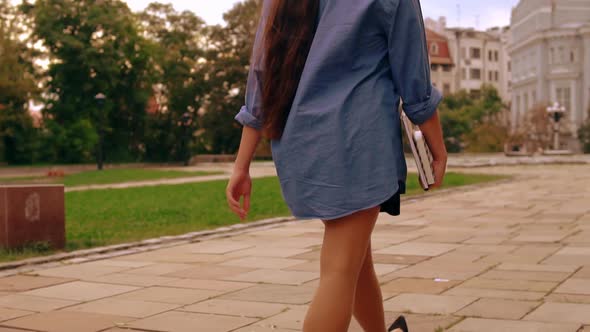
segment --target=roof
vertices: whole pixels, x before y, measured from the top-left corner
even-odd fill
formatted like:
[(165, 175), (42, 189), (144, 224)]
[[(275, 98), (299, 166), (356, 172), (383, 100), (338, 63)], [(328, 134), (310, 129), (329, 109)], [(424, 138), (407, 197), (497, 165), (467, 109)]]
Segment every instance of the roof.
[[(427, 41), (430, 60), (432, 64), (453, 65), (452, 55), (450, 54), (448, 38), (430, 29), (426, 29), (426, 37)], [(436, 55), (434, 52), (436, 49)]]

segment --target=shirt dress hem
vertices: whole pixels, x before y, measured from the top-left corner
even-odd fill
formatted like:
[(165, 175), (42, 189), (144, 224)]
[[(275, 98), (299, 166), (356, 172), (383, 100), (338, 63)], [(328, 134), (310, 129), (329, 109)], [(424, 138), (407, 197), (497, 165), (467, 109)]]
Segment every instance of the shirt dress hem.
[(329, 221), (335, 219), (343, 217), (351, 214), (357, 212), (377, 206), (381, 204), (387, 200), (398, 192), (400, 188), (399, 182), (392, 188), (395, 190), (391, 190), (383, 197), (379, 197), (379, 199), (376, 199), (364, 205), (364, 207), (352, 210), (334, 215), (327, 216), (311, 215), (306, 215), (308, 216), (302, 215), (292, 214), (295, 218), (300, 219), (320, 219)]

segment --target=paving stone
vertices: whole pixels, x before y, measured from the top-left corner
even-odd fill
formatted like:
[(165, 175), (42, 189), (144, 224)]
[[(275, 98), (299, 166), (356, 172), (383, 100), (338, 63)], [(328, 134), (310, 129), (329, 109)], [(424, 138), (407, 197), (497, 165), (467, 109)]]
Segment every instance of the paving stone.
[(19, 318), (2, 323), (3, 325), (13, 327), (32, 330), (48, 332), (96, 332), (125, 323), (133, 319), (129, 317), (76, 312), (62, 311), (50, 311)]
[(98, 265), (113, 266), (120, 267), (137, 268), (146, 266), (154, 264), (154, 262), (147, 262), (128, 260), (127, 260), (115, 258), (113, 259), (108, 259), (95, 261), (94, 264)]
[(284, 258), (301, 254), (312, 251), (308, 249), (294, 248), (286, 248), (275, 245), (273, 246), (257, 246), (245, 249), (235, 251), (225, 254), (225, 256), (234, 257), (254, 256), (263, 257), (271, 257)]
[(590, 295), (590, 279), (577, 279), (573, 278), (567, 280), (557, 288), (554, 292), (557, 293), (567, 293), (571, 294)]
[(303, 324), (305, 317), (306, 313), (309, 308), (302, 306), (300, 307), (289, 307), (289, 309), (281, 313), (265, 319), (258, 321), (255, 325), (266, 327), (275, 327), (283, 329), (290, 329), (300, 331), (302, 330)]
[(551, 293), (544, 298), (545, 302), (554, 302), (573, 303), (590, 304), (590, 295), (569, 294)]
[(4, 321), (12, 319), (19, 317), (26, 316), (32, 314), (34, 314), (34, 312), (30, 311), (13, 309), (9, 308), (4, 308), (0, 307), (0, 321)]
[(273, 327), (269, 327), (259, 326), (255, 324), (254, 325), (250, 325), (236, 330), (233, 332), (290, 332), (299, 331), (295, 329), (278, 329)]
[(533, 272), (529, 271), (504, 271), (493, 270), (485, 273), (480, 276), (481, 278), (486, 279), (514, 280), (518, 280), (547, 281), (551, 281), (560, 282), (564, 280), (569, 277), (570, 273), (537, 271)]
[(541, 292), (547, 292), (553, 289), (553, 288), (559, 284), (556, 282), (536, 281), (522, 280), (496, 280), (480, 278), (478, 277), (469, 280), (462, 284), (462, 287), (504, 290), (532, 291)]
[(72, 281), (74, 279), (59, 278), (38, 276), (24, 275), (15, 275), (2, 278), (0, 278), (0, 290), (3, 291), (14, 292), (18, 292), (30, 290), (64, 283)]
[(383, 254), (373, 253), (372, 259), (375, 264), (380, 263), (385, 264), (408, 265), (413, 265), (421, 262), (431, 258), (430, 256), (401, 255), (397, 255)]
[(448, 289), (460, 283), (459, 281), (436, 281), (432, 279), (404, 278), (399, 278), (381, 285), (382, 292), (383, 291), (402, 293), (412, 293), (435, 294), (439, 294)]
[(0, 297), (0, 307), (40, 312), (50, 311), (80, 303), (77, 301), (47, 298), (36, 296), (24, 295), (19, 293)]
[(590, 279), (590, 266), (585, 266), (587, 267), (584, 267), (574, 274), (576, 275), (572, 276), (575, 278), (586, 279)]
[(505, 290), (489, 289), (473, 288), (469, 288), (461, 286), (458, 286), (447, 291), (442, 294), (444, 295), (467, 296), (481, 297), (488, 298), (495, 298), (516, 300), (531, 301), (538, 301), (543, 299), (546, 293), (544, 292), (519, 291)]
[(212, 300), (203, 301), (196, 304), (190, 305), (183, 307), (179, 310), (203, 313), (238, 316), (256, 318), (265, 318), (279, 313), (287, 309), (288, 306), (281, 304), (268, 303), (248, 301), (242, 301), (218, 299), (210, 299)]
[(72, 282), (38, 289), (21, 293), (24, 295), (29, 295), (53, 298), (80, 301), (88, 301), (123, 293), (138, 289), (137, 287), (129, 286), (108, 284), (79, 281)]
[(254, 286), (253, 283), (240, 282), (226, 281), (213, 280), (197, 279), (175, 279), (174, 281), (167, 283), (162, 284), (163, 286), (170, 287), (197, 289), (209, 290), (221, 292), (231, 292), (242, 289)]
[(131, 322), (128, 326), (139, 329), (147, 329), (151, 331), (174, 332), (196, 332), (195, 327), (200, 332), (221, 332), (232, 331), (236, 329), (251, 324), (257, 320), (252, 318), (205, 314), (181, 311), (170, 311), (164, 313)]
[(67, 311), (84, 312), (101, 314), (126, 316), (127, 317), (142, 318), (178, 308), (181, 305), (177, 304), (162, 303), (112, 298), (106, 298), (73, 306), (63, 309)]
[(23, 330), (21, 329), (17, 329), (2, 327), (0, 327), (0, 332), (23, 332)]
[(230, 252), (244, 249), (249, 248), (254, 246), (249, 244), (232, 241), (205, 241), (201, 242), (187, 246), (190, 252), (201, 254), (224, 254)]
[(562, 322), (590, 324), (590, 304), (559, 303), (555, 302), (549, 302), (542, 305), (524, 318), (524, 320)]
[(558, 265), (536, 264), (515, 264), (505, 263), (500, 265), (495, 268), (496, 270), (519, 271), (542, 272), (557, 272), (572, 273), (577, 270), (578, 266), (566, 265)]
[(41, 270), (37, 272), (39, 275), (46, 276), (68, 278), (78, 279), (83, 278), (89, 278), (112, 273), (118, 272), (129, 269), (129, 267), (116, 266), (112, 266), (102, 265), (90, 262), (91, 263), (76, 264)]
[(128, 274), (129, 273), (115, 273), (111, 274), (89, 278), (85, 278), (84, 281), (89, 281), (103, 283), (126, 285), (147, 287), (152, 286), (161, 285), (176, 281), (182, 278), (177, 278), (154, 275)]
[(383, 254), (405, 255), (426, 256), (437, 256), (450, 251), (461, 246), (456, 244), (434, 243), (427, 243), (411, 242), (409, 243), (405, 243), (399, 244), (389, 247), (375, 251), (376, 253)]
[(137, 290), (116, 296), (115, 298), (120, 299), (143, 301), (157, 302), (175, 304), (191, 304), (211, 298), (221, 294), (220, 292), (208, 290), (192, 289), (165, 287), (156, 286), (154, 287), (150, 287)]
[(176, 272), (190, 269), (196, 267), (190, 264), (172, 263), (156, 263), (143, 267), (132, 269), (125, 271), (125, 273), (130, 274), (153, 275), (160, 276)]
[(575, 324), (567, 324), (534, 322), (511, 320), (483, 319), (484, 318), (468, 318), (452, 327), (448, 332), (502, 332), (507, 331), (530, 332), (576, 332), (581, 325)]
[(490, 299), (482, 298), (455, 314), (459, 316), (464, 316), (486, 318), (508, 319), (512, 319), (516, 320), (520, 319), (540, 305), (540, 302), (519, 301), (499, 299)]
[(297, 285), (314, 279), (319, 278), (319, 272), (284, 271), (284, 270), (259, 269), (257, 270), (223, 278), (225, 280), (248, 282), (260, 282), (276, 284)]
[(225, 266), (217, 265), (206, 264), (196, 267), (167, 274), (164, 276), (171, 277), (180, 278), (203, 279), (207, 279), (218, 280), (227, 277), (255, 270), (257, 268), (252, 268), (232, 266)]
[(268, 269), (279, 269), (288, 267), (307, 262), (304, 260), (283, 258), (263, 257), (251, 256), (228, 261), (218, 264), (224, 266), (232, 266), (253, 268)]
[(384, 306), (385, 310), (390, 311), (430, 314), (451, 314), (463, 308), (477, 300), (477, 297), (463, 296), (433, 295), (420, 294), (401, 294), (391, 299), (384, 302)]
[(491, 264), (485, 263), (469, 263), (459, 264), (437, 263), (433, 263), (429, 261), (425, 261), (416, 265), (408, 267), (398, 271), (396, 271), (388, 275), (388, 277), (404, 277), (430, 279), (437, 279), (435, 278), (453, 280), (466, 280), (480, 274), (484, 271), (490, 268)]
[(295, 304), (305, 304), (311, 302), (316, 288), (308, 286), (293, 286), (283, 285), (261, 284), (231, 293), (219, 296), (218, 299), (227, 299), (249, 301), (253, 301), (274, 303)]

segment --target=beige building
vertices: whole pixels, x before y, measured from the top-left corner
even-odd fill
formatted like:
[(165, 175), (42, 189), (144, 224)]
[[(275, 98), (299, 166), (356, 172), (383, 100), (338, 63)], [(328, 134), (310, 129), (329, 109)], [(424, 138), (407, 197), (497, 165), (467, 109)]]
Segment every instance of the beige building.
[(590, 0), (521, 0), (512, 11), (509, 54), (512, 59), (512, 109), (511, 116), (513, 125), (517, 127), (523, 119), (523, 115), (537, 103), (547, 104), (557, 102), (566, 108), (567, 116), (573, 134), (587, 117), (590, 106)]
[[(444, 16), (436, 20), (425, 18), (426, 27), (436, 33), (445, 36), (448, 42), (449, 56), (453, 60), (451, 92), (466, 90), (475, 96), (479, 95), (482, 84), (490, 84), (496, 88), (503, 100), (510, 101), (511, 97), (510, 90), (511, 79), (510, 72), (510, 60), (506, 49), (510, 36), (508, 28), (496, 28), (485, 31), (480, 31), (470, 28), (448, 28)], [(433, 73), (433, 80), (436, 81), (438, 73)]]
[(450, 55), (448, 39), (444, 36), (432, 30), (427, 28), (426, 33), (431, 69), (431, 80), (434, 86), (435, 86), (442, 92), (444, 97), (456, 91), (454, 75), (454, 62)]

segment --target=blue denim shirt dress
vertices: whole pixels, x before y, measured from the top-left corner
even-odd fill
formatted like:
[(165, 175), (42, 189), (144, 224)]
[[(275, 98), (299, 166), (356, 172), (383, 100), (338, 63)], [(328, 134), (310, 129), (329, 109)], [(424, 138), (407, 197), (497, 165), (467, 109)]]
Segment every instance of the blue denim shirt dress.
[[(422, 13), (419, 0), (320, 0), (317, 29), (281, 139), (271, 141), (272, 156), (280, 182), (282, 194), (293, 216), (302, 219), (333, 219), (379, 205), (400, 191), (404, 194), (407, 169), (402, 146), (402, 133), (398, 107), (401, 100), (403, 109), (413, 123), (420, 125), (433, 115), (442, 98), (441, 93), (431, 84), (429, 60)], [(262, 56), (254, 56), (248, 75), (245, 103), (234, 118), (243, 125), (261, 130), (263, 118), (260, 93), (262, 65)], [(263, 29), (271, 0), (265, 0), (254, 44), (253, 55), (261, 53)]]

